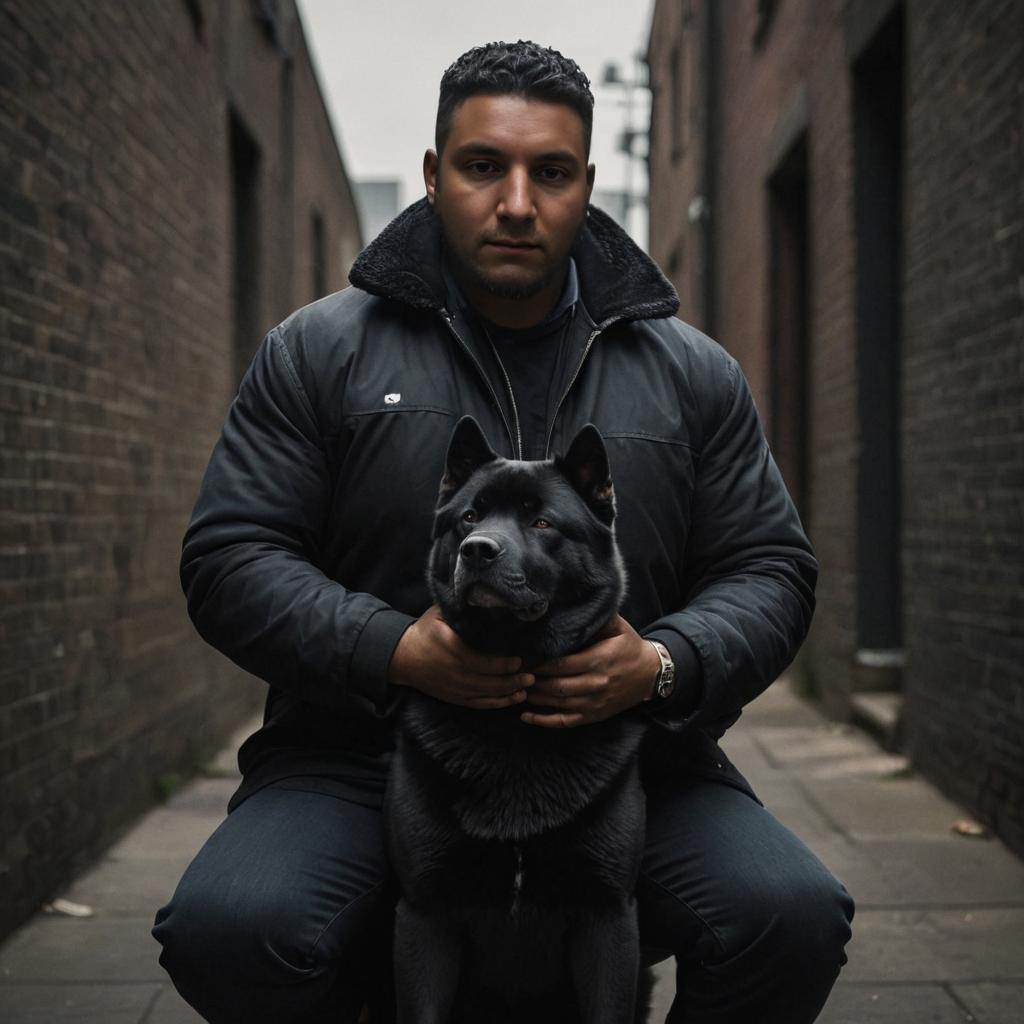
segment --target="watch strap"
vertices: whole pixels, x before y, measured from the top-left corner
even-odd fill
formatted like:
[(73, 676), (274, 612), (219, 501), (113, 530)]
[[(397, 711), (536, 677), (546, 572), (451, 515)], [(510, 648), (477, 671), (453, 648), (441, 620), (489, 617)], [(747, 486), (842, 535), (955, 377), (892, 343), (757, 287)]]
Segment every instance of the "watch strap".
[(648, 700), (665, 700), (673, 693), (675, 682), (675, 664), (668, 649), (661, 641), (646, 638), (655, 650), (659, 658), (660, 664), (659, 672)]

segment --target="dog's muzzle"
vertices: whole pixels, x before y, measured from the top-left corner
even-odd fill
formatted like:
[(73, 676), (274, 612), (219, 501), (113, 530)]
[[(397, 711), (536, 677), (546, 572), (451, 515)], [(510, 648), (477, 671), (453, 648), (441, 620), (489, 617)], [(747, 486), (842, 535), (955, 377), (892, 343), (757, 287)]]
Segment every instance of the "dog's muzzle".
[(506, 548), (497, 537), (483, 533), (474, 533), (464, 539), (460, 546), (454, 577), (455, 590), (467, 606), (490, 609), (505, 609), (522, 621), (536, 621), (548, 611), (549, 602), (526, 586), (524, 576), (518, 572), (510, 572), (501, 563)]

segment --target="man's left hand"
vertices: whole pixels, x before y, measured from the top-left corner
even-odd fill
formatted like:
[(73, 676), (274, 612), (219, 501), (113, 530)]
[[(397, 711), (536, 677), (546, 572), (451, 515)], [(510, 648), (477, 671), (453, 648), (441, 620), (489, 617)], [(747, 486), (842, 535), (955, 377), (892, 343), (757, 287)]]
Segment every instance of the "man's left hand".
[(660, 660), (652, 645), (641, 637), (621, 616), (616, 615), (609, 623), (590, 647), (570, 655), (543, 663), (534, 669), (536, 682), (529, 692), (529, 704), (551, 708), (549, 713), (524, 712), (521, 717), (525, 723), (550, 728), (567, 728), (602, 721), (639, 704), (650, 696), (660, 668)]

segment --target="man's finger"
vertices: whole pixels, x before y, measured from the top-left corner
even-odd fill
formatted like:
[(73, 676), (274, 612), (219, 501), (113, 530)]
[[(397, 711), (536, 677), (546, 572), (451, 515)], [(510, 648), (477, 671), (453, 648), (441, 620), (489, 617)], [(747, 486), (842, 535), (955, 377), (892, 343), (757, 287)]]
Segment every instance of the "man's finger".
[(577, 676), (593, 670), (601, 659), (601, 652), (596, 652), (593, 647), (549, 661), (535, 667), (534, 671), (537, 675), (554, 677)]
[(602, 688), (596, 684), (588, 685), (572, 681), (560, 681), (561, 685), (554, 687), (546, 687), (542, 689), (540, 683), (529, 691), (530, 702), (540, 705), (556, 707), (567, 706), (571, 707), (581, 701), (587, 701)]
[(601, 691), (606, 687), (608, 679), (607, 675), (600, 673), (585, 674), (564, 676), (544, 676), (538, 677), (535, 684), (531, 690), (531, 694), (541, 695), (557, 698), (566, 698), (590, 695)]
[(507, 677), (519, 672), (522, 666), (522, 659), (518, 657), (511, 657), (487, 655), (477, 652), (460, 642), (460, 649), (456, 652), (459, 664), (465, 670), (475, 675), (491, 677)]
[(572, 728), (584, 724), (586, 720), (582, 714), (561, 712), (545, 714), (538, 714), (524, 711), (520, 718), (524, 723), (549, 728)]
[(525, 690), (520, 690), (515, 693), (499, 697), (471, 697), (466, 700), (465, 706), (475, 710), (484, 710), (504, 708), (519, 704), (526, 700), (528, 695)]
[(607, 639), (618, 635), (624, 631), (623, 626), (628, 626), (620, 616), (616, 613), (595, 636), (595, 641), (603, 639)]
[(465, 674), (457, 682), (458, 688), (476, 698), (501, 698), (511, 696), (514, 692), (525, 691), (533, 687), (536, 678), (529, 674), (505, 675), (499, 676), (483, 674)]

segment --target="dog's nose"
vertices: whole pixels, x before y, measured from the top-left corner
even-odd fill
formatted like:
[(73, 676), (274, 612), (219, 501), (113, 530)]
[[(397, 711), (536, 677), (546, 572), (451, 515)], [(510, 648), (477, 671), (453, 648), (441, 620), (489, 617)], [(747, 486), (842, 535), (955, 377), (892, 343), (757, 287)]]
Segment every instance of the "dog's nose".
[(485, 535), (470, 535), (463, 540), (460, 546), (460, 554), (464, 561), (471, 565), (478, 566), (495, 561), (502, 553), (502, 547), (496, 540)]

